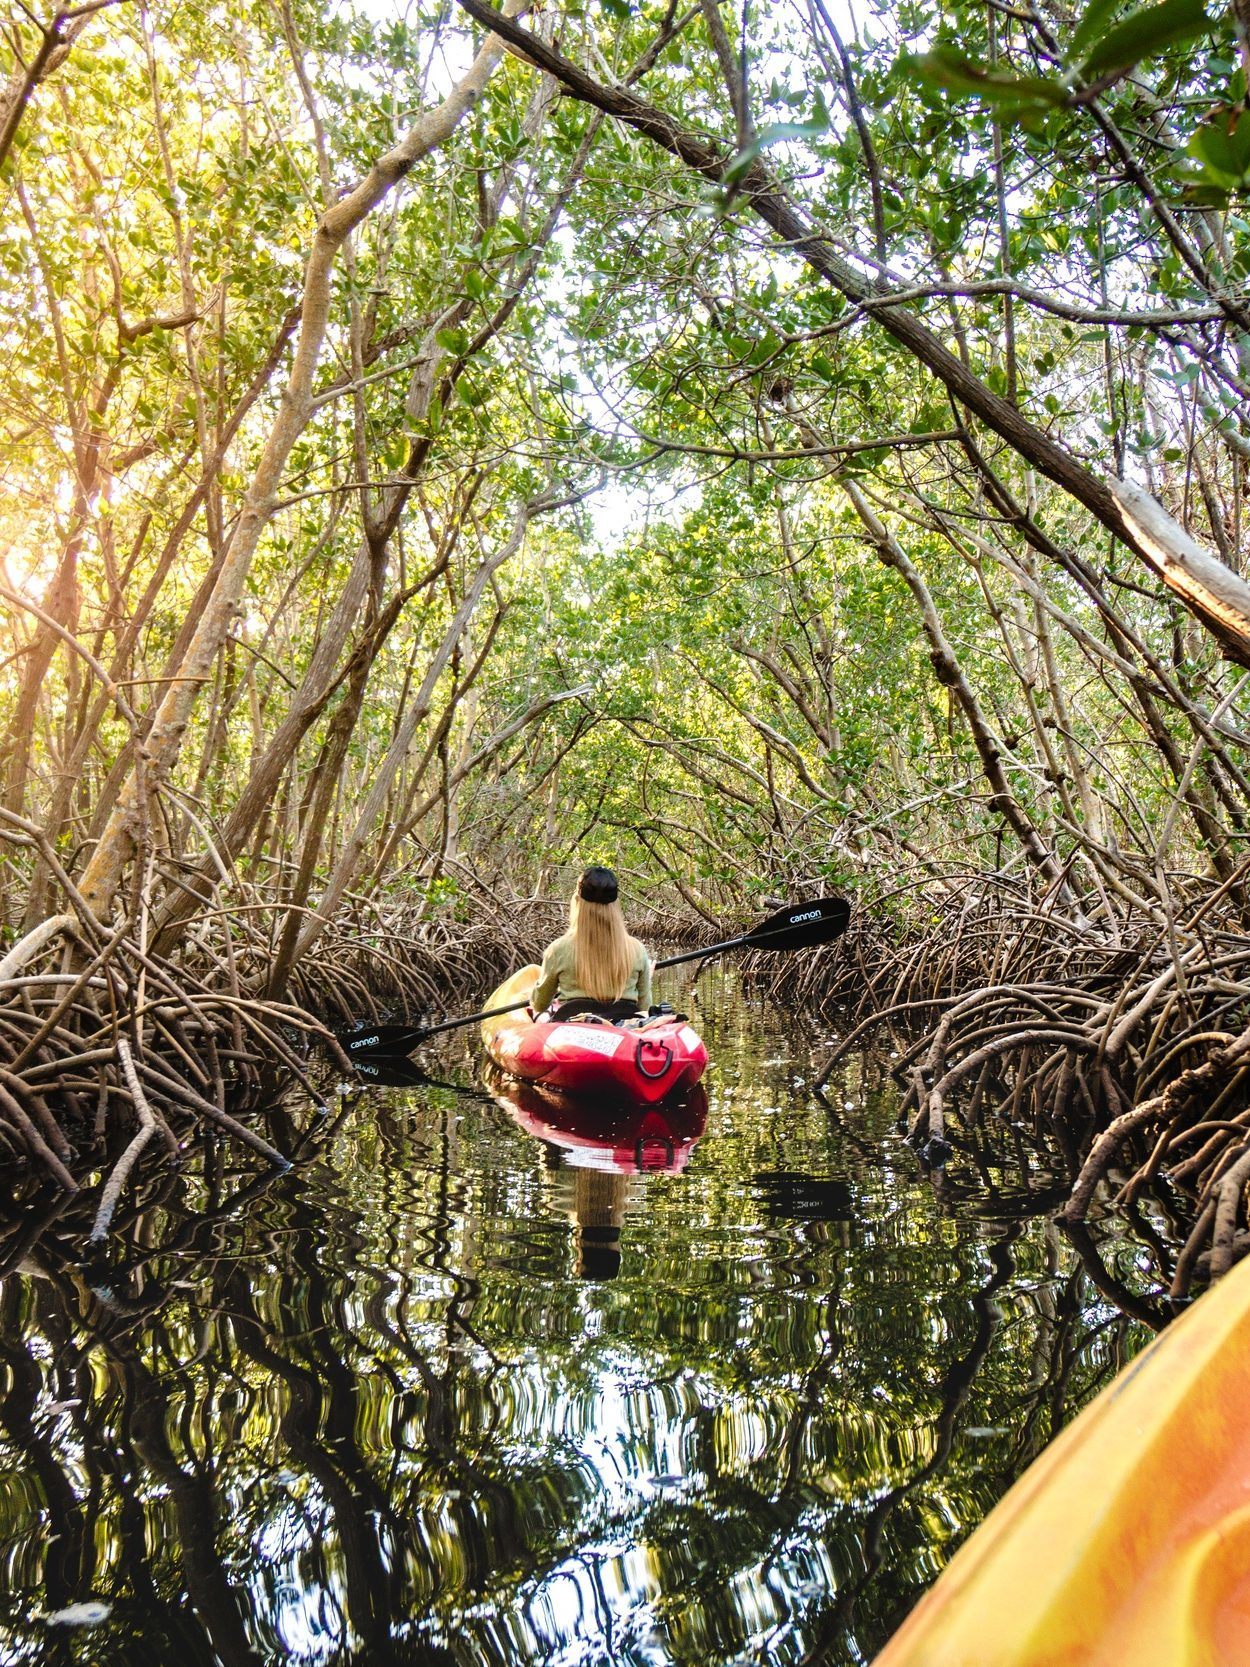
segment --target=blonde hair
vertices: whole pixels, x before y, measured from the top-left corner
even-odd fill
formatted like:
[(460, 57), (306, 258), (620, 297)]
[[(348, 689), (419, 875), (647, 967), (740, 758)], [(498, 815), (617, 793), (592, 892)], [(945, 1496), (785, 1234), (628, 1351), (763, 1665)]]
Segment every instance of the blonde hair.
[(575, 891), (570, 908), (570, 932), (573, 942), (575, 975), (579, 987), (589, 996), (599, 1001), (610, 1002), (620, 999), (628, 981), (639, 946), (638, 942), (627, 933), (619, 901), (600, 903), (586, 900)]

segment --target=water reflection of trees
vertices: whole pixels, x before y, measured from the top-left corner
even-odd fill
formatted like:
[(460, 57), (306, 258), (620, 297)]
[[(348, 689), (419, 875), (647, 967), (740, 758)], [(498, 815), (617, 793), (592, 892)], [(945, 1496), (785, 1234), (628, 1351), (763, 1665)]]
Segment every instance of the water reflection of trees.
[[(505, 1136), (494, 1108), (436, 1096), (371, 1105), (311, 1171), (256, 1186), (212, 1167), (124, 1222), (123, 1247), (108, 1267), (76, 1268), (61, 1255), (78, 1230), (63, 1216), (4, 1251), (2, 1351), (6, 1658), (81, 1659), (73, 1639), (33, 1617), (90, 1595), (113, 1603), (111, 1622), (87, 1636), (93, 1661), (134, 1660), (134, 1639), (163, 1661), (386, 1661), (734, 1660), (746, 1652), (838, 1661), (875, 1647), (963, 1534), (1077, 1403), (1118, 1365), (1127, 1327), (1055, 1234), (1013, 1220), (983, 1234), (880, 1170), (832, 1178), (789, 1171), (766, 1118), (732, 1117), (700, 1150), (700, 1186), (640, 1176), (620, 1208), (621, 1276), (601, 1285), (573, 1277), (577, 1246), (564, 1194), (535, 1146), (530, 1166), (490, 1161)], [(809, 1150), (827, 1139), (813, 1105)]]

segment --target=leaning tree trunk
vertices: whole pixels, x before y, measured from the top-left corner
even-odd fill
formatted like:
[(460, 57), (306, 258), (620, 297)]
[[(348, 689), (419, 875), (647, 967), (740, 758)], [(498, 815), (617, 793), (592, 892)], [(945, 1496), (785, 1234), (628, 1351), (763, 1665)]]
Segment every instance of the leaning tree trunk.
[(964, 714), (991, 791), (991, 807), (1008, 822), (1027, 858), (1049, 884), (1061, 890), (1066, 887), (1065, 871), (1012, 790), (1003, 767), (1001, 751), (943, 629), (933, 598), (917, 569), (877, 516), (853, 480), (842, 482), (883, 563), (900, 574), (918, 604), (934, 670), (939, 682), (948, 688)]
[(438, 683), (491, 578), (506, 561), (520, 549), (528, 523), (537, 506), (526, 504), (517, 511), (511, 535), (499, 550), (482, 560), (434, 655), (387, 752), (374, 773), (372, 784), (315, 910), (303, 930), (291, 954), (291, 966), (306, 956), (323, 934), (359, 868), (370, 835), (390, 793), (395, 778), (408, 753), (417, 730), (429, 712)]

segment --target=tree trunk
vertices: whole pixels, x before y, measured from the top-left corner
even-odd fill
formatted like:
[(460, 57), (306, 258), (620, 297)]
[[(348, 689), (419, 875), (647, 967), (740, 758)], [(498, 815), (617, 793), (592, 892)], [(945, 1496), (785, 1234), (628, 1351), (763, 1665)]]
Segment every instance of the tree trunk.
[(134, 851), (147, 797), (157, 791), (175, 767), (196, 699), (230, 627), (260, 539), (275, 508), (286, 462), (314, 409), (314, 379), (329, 322), (332, 272), (338, 253), (351, 233), (425, 155), (444, 142), (477, 101), (501, 55), (501, 42), (491, 36), (476, 56), (473, 65), (439, 108), (423, 116), (402, 142), (378, 161), (359, 185), (324, 214), (316, 231), (306, 270), (300, 329), (291, 372), (278, 415), (245, 498), (215, 586), (176, 674), (159, 703), (142, 757), (126, 783), (79, 885), (84, 900), (98, 917), (107, 916)]

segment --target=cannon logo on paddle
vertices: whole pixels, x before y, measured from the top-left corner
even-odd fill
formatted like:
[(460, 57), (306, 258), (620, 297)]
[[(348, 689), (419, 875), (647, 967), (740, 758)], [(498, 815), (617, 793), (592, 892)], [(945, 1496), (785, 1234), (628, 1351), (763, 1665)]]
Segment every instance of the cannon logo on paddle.
[(376, 1034), (351, 1040), (348, 1044), (348, 1051), (374, 1047), (379, 1044), (381, 1038)]
[(821, 909), (817, 908), (792, 915), (789, 919), (789, 924), (794, 925), (823, 919)]

